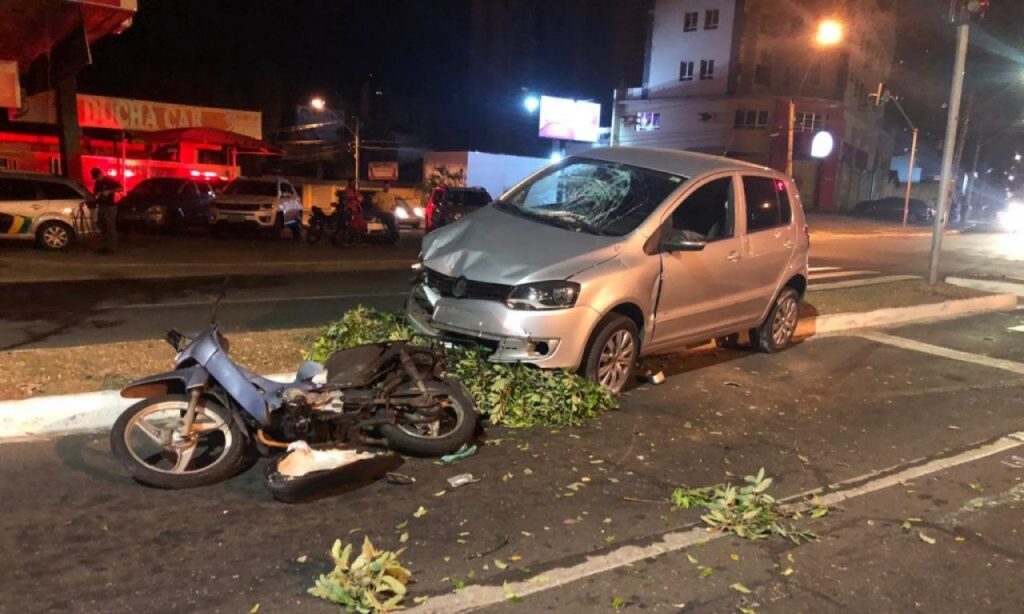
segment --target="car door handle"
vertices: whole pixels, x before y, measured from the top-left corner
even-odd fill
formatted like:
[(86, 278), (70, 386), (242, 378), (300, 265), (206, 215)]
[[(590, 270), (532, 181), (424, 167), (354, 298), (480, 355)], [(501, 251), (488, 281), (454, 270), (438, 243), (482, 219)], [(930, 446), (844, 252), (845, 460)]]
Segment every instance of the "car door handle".
[(739, 252), (733, 251), (728, 254), (727, 259), (728, 261), (732, 262), (736, 262), (740, 260), (741, 259), (741, 255)]

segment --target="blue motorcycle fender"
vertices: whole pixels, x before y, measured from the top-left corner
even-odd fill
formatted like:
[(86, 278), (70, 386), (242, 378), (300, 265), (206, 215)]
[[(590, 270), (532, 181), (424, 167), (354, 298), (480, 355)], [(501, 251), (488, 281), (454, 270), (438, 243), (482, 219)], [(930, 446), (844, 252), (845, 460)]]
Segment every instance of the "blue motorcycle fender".
[(146, 398), (168, 394), (179, 394), (200, 387), (207, 387), (211, 376), (206, 369), (200, 366), (196, 366), (152, 375), (132, 382), (120, 391), (120, 395), (124, 398)]
[(265, 423), (267, 416), (267, 406), (265, 400), (254, 385), (236, 365), (222, 352), (215, 352), (207, 361), (205, 365), (206, 369), (213, 378), (252, 418), (261, 423)]

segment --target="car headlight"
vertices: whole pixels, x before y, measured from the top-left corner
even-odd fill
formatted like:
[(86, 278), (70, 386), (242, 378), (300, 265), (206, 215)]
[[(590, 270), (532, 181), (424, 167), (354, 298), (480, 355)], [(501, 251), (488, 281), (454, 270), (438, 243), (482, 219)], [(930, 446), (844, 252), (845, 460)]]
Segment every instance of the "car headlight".
[(419, 218), (423, 218), (425, 214), (424, 209), (421, 207), (415, 207), (413, 210), (414, 215)]
[(408, 219), (409, 215), (408, 211), (404, 207), (398, 206), (394, 211), (396, 218), (401, 219)]
[(552, 281), (527, 284), (514, 287), (506, 301), (507, 306), (513, 309), (528, 310), (544, 310), (569, 308), (574, 306), (579, 295), (580, 287), (579, 283), (564, 281)]
[(997, 214), (998, 221), (1005, 231), (1016, 233), (1019, 232), (1024, 232), (1024, 204), (1014, 202), (1009, 204), (1007, 209)]

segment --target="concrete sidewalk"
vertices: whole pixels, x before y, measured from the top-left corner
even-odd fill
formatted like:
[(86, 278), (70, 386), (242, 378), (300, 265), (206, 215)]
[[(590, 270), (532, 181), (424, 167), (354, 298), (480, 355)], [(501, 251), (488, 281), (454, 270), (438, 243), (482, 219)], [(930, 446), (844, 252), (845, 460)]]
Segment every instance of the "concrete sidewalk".
[[(812, 236), (865, 238), (872, 237), (923, 237), (932, 235), (932, 225), (910, 225), (904, 228), (900, 223), (835, 213), (807, 212), (807, 223)], [(945, 234), (959, 234), (960, 230), (956, 229), (946, 229)]]

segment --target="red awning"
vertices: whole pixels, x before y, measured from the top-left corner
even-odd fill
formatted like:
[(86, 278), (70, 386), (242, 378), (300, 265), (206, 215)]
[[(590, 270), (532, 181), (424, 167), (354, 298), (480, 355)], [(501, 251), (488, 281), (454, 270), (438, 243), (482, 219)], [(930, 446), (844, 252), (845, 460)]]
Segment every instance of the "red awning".
[(283, 151), (263, 141), (241, 134), (219, 129), (200, 127), (192, 127), (150, 132), (135, 132), (131, 134), (133, 138), (156, 144), (184, 142), (233, 147), (241, 153), (256, 153), (268, 155), (282, 155)]
[(137, 9), (137, 0), (5, 0), (0, 11), (0, 59), (16, 60), (20, 65), (20, 70), (27, 70), (34, 60), (50, 51), (81, 23), (90, 44), (109, 34), (117, 34), (128, 26)]

